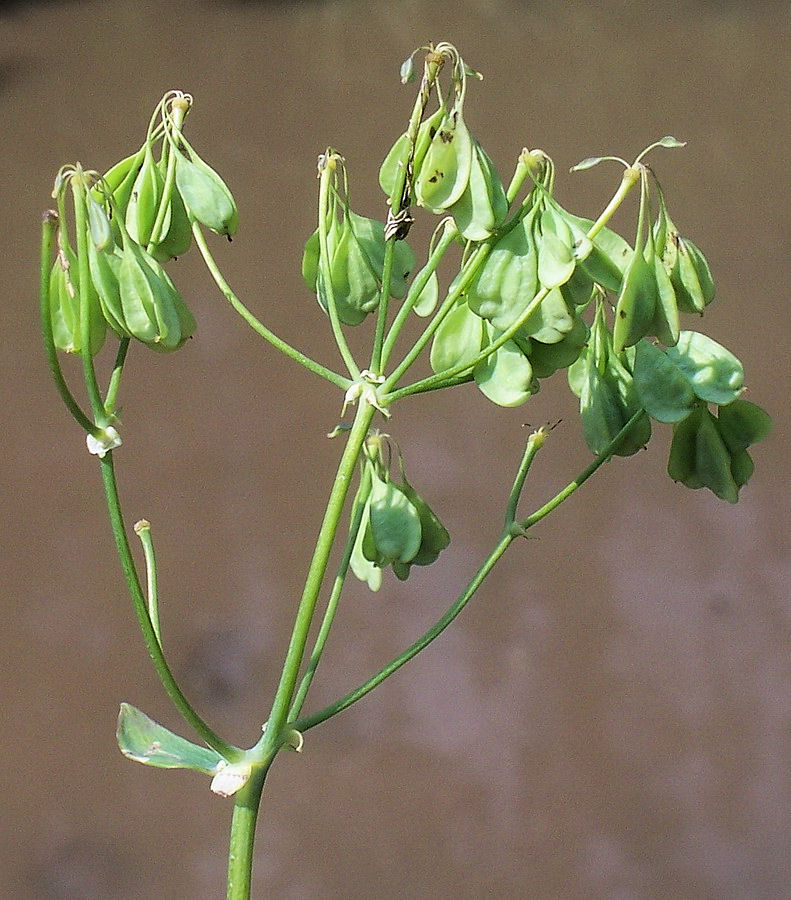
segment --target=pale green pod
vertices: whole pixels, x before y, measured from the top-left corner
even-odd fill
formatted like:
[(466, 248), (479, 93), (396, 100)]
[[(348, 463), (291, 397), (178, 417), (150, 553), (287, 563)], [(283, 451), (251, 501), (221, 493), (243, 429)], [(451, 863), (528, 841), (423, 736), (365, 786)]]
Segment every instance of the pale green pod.
[[(513, 407), (523, 404), (535, 391), (535, 382), (531, 363), (514, 341), (508, 340), (491, 355), (476, 365), (473, 371), (475, 381), (479, 389), (490, 400), (501, 407)], [(491, 336), (494, 341), (499, 335), (494, 330)]]
[(206, 164), (197, 154), (191, 153), (191, 158), (187, 158), (183, 153), (176, 152), (176, 185), (189, 217), (218, 234), (231, 236), (236, 233), (238, 226), (238, 213), (235, 201), (230, 191), (216, 171)]
[(416, 169), (414, 182), (417, 204), (437, 214), (444, 212), (460, 199), (469, 181), (473, 151), (472, 139), (467, 128), (460, 108), (455, 108), (450, 113), (446, 114), (433, 137), (420, 167)]
[(420, 548), (422, 534), (419, 513), (401, 489), (390, 481), (385, 482), (375, 475), (372, 484), (370, 498), (370, 530), (377, 552), (377, 563), (383, 567), (395, 561), (408, 563), (415, 557)]
[(470, 309), (465, 302), (458, 302), (447, 314), (439, 326), (434, 336), (430, 357), (430, 363), (433, 371), (437, 374), (461, 366), (471, 364), (481, 351), (484, 339), (484, 321)]
[(467, 186), (460, 198), (447, 210), (453, 217), (458, 230), (465, 239), (472, 241), (480, 241), (488, 239), (505, 218), (508, 208), (505, 192), (499, 176), (491, 160), (478, 142), (473, 139), (473, 152), (469, 178)]

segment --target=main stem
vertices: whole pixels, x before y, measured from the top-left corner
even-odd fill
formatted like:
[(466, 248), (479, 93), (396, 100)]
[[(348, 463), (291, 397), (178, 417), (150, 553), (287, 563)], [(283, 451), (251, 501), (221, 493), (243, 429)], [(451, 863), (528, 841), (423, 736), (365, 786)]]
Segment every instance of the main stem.
[(376, 409), (361, 400), (337, 470), (297, 613), (279, 684), (264, 734), (256, 749), (260, 750), (263, 759), (282, 745), (284, 731), (307, 641), (310, 627), (343, 509), (361, 450)]
[(255, 762), (250, 779), (236, 796), (230, 835), (227, 900), (249, 900), (256, 824), (266, 774), (275, 756), (286, 740), (288, 716), (305, 650), (314, 613), (345, 503), (361, 450), (376, 409), (361, 400), (335, 477), (301, 598), (273, 705), (261, 739), (248, 754)]

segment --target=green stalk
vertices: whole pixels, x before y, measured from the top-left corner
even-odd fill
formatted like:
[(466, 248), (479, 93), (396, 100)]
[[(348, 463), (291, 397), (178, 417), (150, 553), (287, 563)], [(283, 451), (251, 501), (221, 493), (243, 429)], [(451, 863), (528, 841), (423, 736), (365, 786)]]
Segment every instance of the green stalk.
[(299, 715), (316, 672), (327, 641), (347, 575), (354, 547), (362, 520), (365, 506), (358, 498), (367, 496), (370, 490), (371, 475), (369, 469), (365, 467), (353, 514), (348, 538), (327, 605), (307, 668), (289, 710), (288, 718), (290, 722)]
[(261, 739), (253, 750), (264, 758), (284, 743), (284, 732), (314, 612), (347, 495), (355, 470), (356, 464), (376, 409), (361, 400), (338, 467), (299, 605), (279, 684), (265, 730)]
[(220, 271), (213, 257), (198, 223), (193, 223), (192, 231), (205, 263), (215, 283), (233, 308), (253, 330), (286, 356), (320, 377), (345, 390), (352, 384), (350, 380), (320, 364), (294, 348), (275, 334), (260, 322), (238, 298)]
[(168, 695), (183, 717), (207, 745), (232, 762), (241, 759), (244, 754), (242, 750), (226, 742), (209, 727), (192, 707), (180, 689), (167, 663), (150, 617), (146, 598), (142, 590), (126, 532), (115, 475), (112, 450), (99, 460), (110, 522), (122, 568), (133, 603), (137, 619), (148, 651), (156, 671)]
[(506, 527), (499, 541), (460, 595), (439, 620), (421, 637), (366, 681), (340, 699), (313, 714), (304, 717), (293, 723), (293, 728), (302, 733), (336, 715), (359, 700), (375, 688), (439, 636), (461, 612), (516, 537), (525, 535), (528, 529), (544, 518), (572, 494), (605, 462), (611, 458), (615, 449), (629, 431), (645, 413), (641, 409), (626, 424), (610, 443), (604, 453), (597, 457), (571, 482), (550, 500), (522, 522), (507, 521), (514, 513), (530, 464), (544, 441), (529, 440), (509, 496)]
[(251, 893), (252, 867), (256, 825), (262, 791), (268, 770), (267, 766), (254, 771), (249, 780), (235, 796), (230, 835), (228, 863), (227, 892), (227, 900), (249, 900)]
[(398, 337), (408, 316), (429, 280), (458, 234), (457, 230), (452, 220), (446, 220), (442, 236), (431, 253), (428, 262), (410, 286), (409, 291), (394, 320), (384, 342), (381, 359), (382, 369), (386, 366)]

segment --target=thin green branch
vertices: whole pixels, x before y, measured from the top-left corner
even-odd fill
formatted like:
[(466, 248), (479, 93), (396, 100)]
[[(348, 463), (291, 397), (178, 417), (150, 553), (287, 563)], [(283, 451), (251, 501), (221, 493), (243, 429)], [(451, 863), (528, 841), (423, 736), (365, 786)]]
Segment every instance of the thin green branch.
[(158, 608), (158, 582), (156, 562), (150, 523), (146, 520), (140, 520), (135, 524), (134, 529), (140, 540), (143, 550), (146, 567), (147, 585), (148, 614), (160, 648), (162, 647), (161, 633)]
[(193, 222), (193, 234), (208, 270), (219, 289), (233, 308), (247, 323), (253, 330), (286, 356), (298, 363), (308, 370), (346, 391), (352, 383), (349, 379), (331, 370), (297, 350), (275, 334), (260, 322), (240, 300), (225, 279), (215, 261), (199, 225)]
[(181, 691), (166, 661), (150, 616), (146, 599), (143, 593), (126, 532), (114, 470), (112, 450), (100, 459), (100, 465), (109, 517), (124, 576), (132, 599), (137, 619), (148, 651), (158, 675), (168, 695), (183, 717), (207, 745), (232, 762), (241, 759), (245, 752), (228, 743), (213, 731), (197, 713)]
[(365, 469), (353, 513), (349, 534), (333, 585), (331, 593), (305, 674), (304, 674), (289, 711), (288, 720), (292, 720), (300, 714), (323, 653), (347, 576), (354, 547), (362, 520), (365, 504), (358, 498), (367, 496), (370, 486), (371, 477), (369, 467)]

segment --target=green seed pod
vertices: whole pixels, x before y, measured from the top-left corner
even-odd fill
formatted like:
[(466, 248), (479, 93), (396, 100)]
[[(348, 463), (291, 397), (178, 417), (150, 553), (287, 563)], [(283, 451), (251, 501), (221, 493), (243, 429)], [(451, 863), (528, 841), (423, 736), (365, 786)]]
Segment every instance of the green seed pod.
[[(363, 508), (362, 517), (350, 560), (350, 566), (355, 576), (361, 581), (367, 583), (370, 590), (376, 592), (380, 589), (382, 581), (382, 569), (366, 557), (363, 551), (363, 543), (367, 533), (369, 545), (372, 541), (370, 533), (370, 502), (367, 498)], [(358, 496), (356, 503), (361, 502)]]
[(85, 195), (87, 215), (89, 227), (90, 242), (98, 251), (104, 251), (114, 244), (113, 235), (109, 219), (102, 205), (94, 199), (89, 190)]
[[(152, 234), (163, 195), (164, 181), (155, 161), (150, 145), (146, 145), (144, 160), (135, 180), (127, 205), (124, 219), (127, 231), (132, 240), (144, 247), (152, 240)], [(169, 227), (169, 215), (161, 226), (164, 234)]]
[(624, 274), (616, 307), (613, 337), (615, 352), (620, 352), (626, 347), (632, 346), (651, 332), (657, 305), (657, 284), (653, 256), (649, 261), (641, 250), (635, 250)]
[(92, 281), (97, 293), (104, 318), (113, 330), (120, 336), (132, 336), (125, 324), (118, 280), (122, 255), (116, 248), (105, 252), (97, 250), (90, 241), (88, 247), (89, 263)]
[(696, 448), (698, 427), (706, 408), (698, 404), (686, 418), (678, 422), (674, 425), (667, 472), (674, 481), (679, 482), (692, 489), (698, 489), (704, 486), (697, 471)]
[(569, 307), (560, 288), (553, 288), (543, 299), (535, 310), (530, 314), (521, 327), (522, 332), (538, 341), (549, 344), (558, 342), (573, 329), (576, 315)]
[(667, 356), (686, 376), (697, 396), (702, 400), (724, 406), (735, 400), (743, 390), (744, 382), (744, 372), (741, 362), (728, 350), (707, 336), (693, 331), (681, 331), (677, 345), (667, 349)]
[[(523, 404), (538, 389), (530, 361), (513, 340), (508, 340), (492, 354), (475, 366), (473, 373), (476, 384), (481, 391), (489, 400), (502, 407), (513, 407)], [(491, 337), (494, 341), (500, 334), (494, 330)]]
[[(154, 245), (151, 252), (153, 257), (159, 262), (163, 263), (181, 256), (189, 250), (192, 240), (192, 231), (190, 219), (178, 189), (171, 192), (170, 203), (170, 222), (168, 230), (163, 239)], [(166, 166), (164, 158), (160, 163), (160, 171), (164, 180), (166, 173)]]
[(538, 256), (537, 274), (540, 284), (550, 290), (559, 287), (569, 281), (574, 271), (576, 263), (572, 233), (569, 227), (560, 216), (556, 215), (552, 207), (548, 205), (543, 208), (540, 218), (535, 219), (534, 230)]
[(434, 512), (429, 506), (417, 493), (407, 479), (404, 470), (403, 461), (399, 459), (402, 479), (400, 487), (402, 491), (418, 513), (421, 529), (421, 543), (418, 551), (409, 562), (394, 561), (392, 565), (393, 571), (400, 580), (407, 580), (412, 565), (427, 566), (436, 561), (442, 551), (450, 545), (450, 535)]
[(482, 350), (485, 334), (484, 330), (485, 324), (480, 317), (470, 310), (465, 302), (461, 301), (448, 312), (435, 332), (430, 355), (430, 363), (433, 371), (437, 374), (472, 362)]
[(112, 195), (113, 203), (113, 218), (117, 217), (124, 218), (134, 185), (146, 157), (146, 146), (144, 145), (138, 152), (116, 163), (102, 178), (102, 186), (95, 186), (91, 191), (93, 198), (98, 202), (102, 203), (106, 191)]
[[(439, 283), (436, 271), (433, 271), (421, 292), (412, 307), (414, 313), (421, 317), (426, 317), (432, 314), (437, 304), (439, 297)], [(420, 278), (420, 272), (415, 276), (415, 283)]]
[[(386, 246), (384, 222), (354, 214), (353, 210), (348, 210), (348, 218), (354, 238), (368, 262), (378, 284), (381, 284)], [(406, 240), (395, 241), (393, 253), (393, 263), (390, 284), (390, 296), (399, 300), (403, 299), (407, 290), (407, 280), (416, 265), (415, 257)]]
[(633, 254), (632, 248), (619, 234), (607, 228), (603, 228), (590, 243), (592, 249), (585, 255), (587, 233), (593, 225), (592, 220), (578, 217), (562, 209), (562, 216), (571, 229), (575, 244), (580, 248), (577, 254), (579, 266), (593, 281), (599, 284), (606, 290), (619, 292), (624, 274)]
[(533, 231), (533, 223), (537, 210), (534, 206), (517, 225), (495, 243), (485, 261), (467, 289), (467, 300), (471, 310), (491, 322), (494, 327), (502, 331), (508, 329), (522, 314), (539, 289), (538, 274), (538, 256)]
[(655, 309), (649, 334), (656, 336), (658, 340), (666, 346), (671, 346), (677, 343), (679, 335), (679, 313), (675, 291), (665, 268), (659, 256), (654, 256), (654, 272), (657, 291)]
[(564, 335), (560, 341), (553, 343), (546, 343), (533, 339), (527, 354), (532, 365), (534, 377), (540, 379), (549, 377), (557, 371), (571, 366), (579, 357), (587, 342), (589, 330), (584, 321), (577, 316), (574, 320), (574, 324), (571, 330)]
[(472, 139), (464, 122), (461, 107), (456, 107), (444, 116), (430, 143), (424, 158), (415, 173), (414, 182), (417, 204), (437, 214), (441, 214), (459, 200), (468, 185), (472, 163), (473, 147)]
[(745, 449), (731, 454), (731, 475), (738, 489), (746, 485), (754, 473), (754, 464), (750, 455)]
[(767, 437), (772, 427), (772, 420), (768, 413), (759, 406), (742, 398), (738, 398), (730, 403), (719, 407), (717, 421), (719, 431), (730, 452), (735, 455)]
[[(370, 497), (370, 532), (375, 547), (376, 559), (370, 559), (382, 568), (394, 562), (408, 563), (416, 556), (420, 548), (422, 535), (419, 513), (401, 489), (390, 481), (385, 482), (374, 472)], [(365, 540), (362, 549), (366, 552)]]
[[(731, 456), (719, 432), (716, 421), (703, 403), (697, 405), (688, 417), (675, 425), (668, 466), (668, 475), (691, 489), (707, 487), (717, 496), (732, 503), (737, 503), (739, 486), (733, 476)], [(745, 461), (742, 457), (737, 459), (736, 470), (740, 479), (747, 474)]]
[(712, 302), (715, 296), (715, 286), (708, 263), (701, 251), (688, 239), (684, 239), (683, 243), (688, 255), (692, 261), (693, 265), (703, 297), (705, 306)]
[(658, 421), (665, 423), (674, 423), (682, 420), (688, 416), (695, 404), (696, 398), (690, 382), (685, 375), (674, 363), (663, 350), (643, 338), (636, 346), (633, 374), (635, 384), (641, 404), (648, 414)]
[(178, 349), (194, 331), (195, 321), (169, 277), (156, 260), (135, 242), (126, 240), (118, 273), (119, 289), (124, 322), (130, 334), (154, 349), (167, 352)]
[(236, 233), (238, 226), (238, 211), (232, 194), (219, 175), (196, 154), (192, 151), (188, 159), (182, 152), (176, 152), (176, 184), (189, 217), (218, 234), (231, 236)]
[(490, 237), (494, 231), (504, 220), (508, 210), (508, 205), (504, 188), (493, 163), (478, 142), (473, 139), (473, 151), (469, 178), (467, 186), (458, 201), (449, 207), (448, 211), (453, 217), (459, 231), (465, 239), (472, 241), (481, 241)]
[[(397, 140), (385, 158), (380, 169), (379, 182), (383, 191), (388, 197), (392, 197), (396, 184), (396, 179), (401, 169), (406, 167), (409, 160), (410, 144), (408, 134), (404, 133)], [(413, 181), (420, 169), (432, 140), (444, 118), (446, 113), (445, 107), (441, 106), (427, 119), (420, 124), (415, 144), (415, 151), (412, 161), (412, 177)], [(414, 197), (410, 197), (410, 205), (414, 201)]]
[[(68, 264), (68, 272), (64, 269), (60, 258), (55, 261), (50, 275), (49, 304), (54, 343), (57, 349), (70, 353), (81, 353), (83, 347), (80, 316), (79, 274), (77, 256), (70, 248), (64, 254)], [(104, 344), (106, 333), (106, 324), (97, 294), (89, 279), (88, 286), (88, 313), (90, 321), (91, 355), (96, 355)]]

